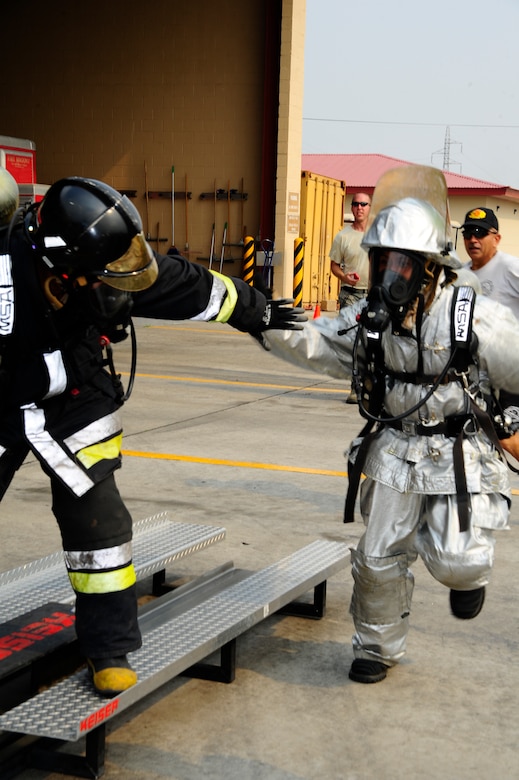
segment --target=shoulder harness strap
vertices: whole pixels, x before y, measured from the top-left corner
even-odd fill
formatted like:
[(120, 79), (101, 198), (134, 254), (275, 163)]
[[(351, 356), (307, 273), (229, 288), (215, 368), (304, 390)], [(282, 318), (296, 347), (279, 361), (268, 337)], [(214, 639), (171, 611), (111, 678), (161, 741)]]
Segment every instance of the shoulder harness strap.
[(452, 365), (455, 370), (466, 370), (469, 364), (473, 362), (471, 349), (472, 341), (472, 328), (474, 307), (476, 298), (476, 294), (473, 288), (469, 286), (453, 287), (453, 299), (451, 309), (451, 343)]

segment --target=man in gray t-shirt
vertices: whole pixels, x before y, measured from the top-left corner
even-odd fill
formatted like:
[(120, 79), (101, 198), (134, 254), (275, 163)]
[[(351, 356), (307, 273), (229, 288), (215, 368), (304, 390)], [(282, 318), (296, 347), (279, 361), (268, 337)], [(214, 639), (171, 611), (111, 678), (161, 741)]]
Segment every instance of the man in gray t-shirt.
[(501, 237), (497, 218), (492, 210), (484, 207), (478, 207), (468, 212), (462, 227), (465, 248), (471, 260), (471, 269), (479, 279), (483, 294), (508, 306), (519, 321), (519, 258), (499, 251), (499, 245)]
[[(484, 295), (509, 307), (519, 321), (519, 258), (502, 252), (498, 249), (501, 238), (497, 217), (491, 209), (484, 207), (476, 207), (467, 213), (462, 228), (465, 248), (471, 260), (471, 269), (478, 278)], [(519, 427), (519, 396), (501, 390), (500, 401), (505, 412), (512, 420), (515, 427)], [(517, 433), (514, 438), (518, 446), (517, 454), (512, 452), (517, 459), (519, 453), (519, 437)]]

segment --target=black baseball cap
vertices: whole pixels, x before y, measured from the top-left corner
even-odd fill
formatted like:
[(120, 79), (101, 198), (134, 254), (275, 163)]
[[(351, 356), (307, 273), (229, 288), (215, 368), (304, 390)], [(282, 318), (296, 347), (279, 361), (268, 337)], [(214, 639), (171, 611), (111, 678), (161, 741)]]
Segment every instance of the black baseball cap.
[(494, 212), (490, 209), (485, 207), (476, 207), (466, 214), (462, 229), (472, 226), (473, 227), (481, 227), (487, 230), (499, 230), (499, 224)]

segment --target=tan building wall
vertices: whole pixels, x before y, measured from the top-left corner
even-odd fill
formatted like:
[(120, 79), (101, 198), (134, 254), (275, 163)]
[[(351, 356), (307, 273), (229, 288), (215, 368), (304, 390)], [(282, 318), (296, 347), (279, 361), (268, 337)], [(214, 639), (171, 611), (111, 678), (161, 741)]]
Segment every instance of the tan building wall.
[(282, 260), (281, 273), (275, 276), (275, 292), (284, 297), (291, 297), (293, 292), (294, 241), (299, 235), (301, 195), (302, 120), (303, 110), (305, 21), (306, 17), (306, 0), (287, 0), (283, 5), (283, 16), (280, 69), (280, 96), (276, 196), (276, 249), (280, 252)]
[[(173, 230), (176, 246), (193, 260), (206, 265), (214, 223), (216, 268), (221, 258), (224, 223), (228, 223), (223, 272), (241, 276), (241, 241), (245, 234), (257, 237), (260, 229), (266, 0), (198, 0), (194, 4), (178, 0), (156, 0), (146, 6), (115, 0), (109, 3), (91, 0), (87, 3), (10, 3), (2, 12), (4, 62), (14, 63), (12, 69), (3, 68), (0, 77), (2, 99), (0, 134), (31, 139), (36, 142), (38, 181), (48, 184), (66, 175), (99, 177), (119, 190), (136, 191), (134, 199), (154, 247), (165, 253), (171, 243)], [(282, 0), (282, 31), (279, 164), (277, 186), (276, 248), (282, 250), (287, 242), (286, 217), (288, 191), (298, 190), (300, 176), (305, 0)], [(173, 167), (176, 194), (173, 220), (171, 196), (148, 195), (171, 192)], [(232, 198), (214, 199), (214, 190), (234, 191)], [(280, 282), (276, 281), (284, 295), (285, 282)]]

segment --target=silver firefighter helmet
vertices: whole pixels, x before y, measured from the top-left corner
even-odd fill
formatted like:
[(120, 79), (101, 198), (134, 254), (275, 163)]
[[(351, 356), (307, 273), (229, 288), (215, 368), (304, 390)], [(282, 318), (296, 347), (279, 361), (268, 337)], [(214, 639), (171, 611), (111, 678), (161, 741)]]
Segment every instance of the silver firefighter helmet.
[(420, 253), (440, 264), (455, 269), (463, 266), (455, 251), (451, 231), (447, 193), (447, 186), (442, 172), (438, 169), (421, 166), (406, 166), (389, 171), (380, 178), (375, 190), (369, 223), (361, 245), (368, 251), (373, 248), (399, 249)]

